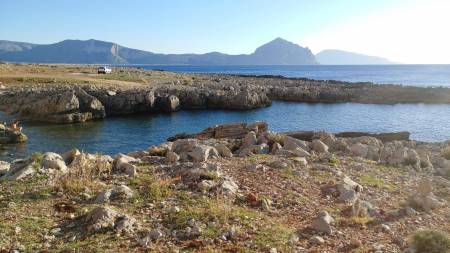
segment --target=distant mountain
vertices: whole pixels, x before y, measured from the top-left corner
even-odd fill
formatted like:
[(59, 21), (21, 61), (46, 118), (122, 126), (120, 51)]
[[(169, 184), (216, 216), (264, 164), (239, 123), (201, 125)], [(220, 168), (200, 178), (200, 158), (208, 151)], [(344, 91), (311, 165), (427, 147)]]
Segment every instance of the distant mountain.
[(257, 48), (253, 54), (231, 55), (215, 52), (204, 54), (160, 54), (124, 47), (114, 43), (95, 40), (65, 40), (57, 43), (45, 45), (38, 45), (20, 42), (0, 41), (0, 60), (4, 61), (19, 62), (42, 63), (76, 63), (99, 64), (179, 64), (202, 65), (294, 65), (317, 64), (315, 57), (310, 50), (280, 38), (278, 38)]
[(351, 52), (339, 50), (324, 50), (315, 55), (317, 60), (320, 64), (329, 65), (374, 65), (391, 64), (395, 63), (388, 60), (389, 59), (374, 56), (370, 56)]
[(37, 44), (33, 44), (24, 42), (17, 42), (4, 40), (0, 40), (0, 53), (13, 52), (18, 52), (28, 50), (33, 48)]

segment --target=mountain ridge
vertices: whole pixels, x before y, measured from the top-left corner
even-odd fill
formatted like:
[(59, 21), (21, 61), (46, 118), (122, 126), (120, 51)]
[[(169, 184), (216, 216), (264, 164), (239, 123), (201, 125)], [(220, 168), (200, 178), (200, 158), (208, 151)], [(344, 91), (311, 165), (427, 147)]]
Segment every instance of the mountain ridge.
[(313, 54), (308, 47), (303, 47), (279, 37), (256, 48), (254, 52), (249, 54), (244, 54), (232, 55), (219, 52), (212, 52), (201, 54), (163, 54), (125, 47), (116, 43), (92, 39), (86, 40), (79, 40), (69, 39), (50, 44), (36, 44), (24, 42), (17, 42), (5, 40), (0, 40), (0, 61), (35, 63), (57, 63), (80, 64), (137, 64), (161, 65), (165, 64), (170, 65), (315, 65), (320, 63), (317, 56)]

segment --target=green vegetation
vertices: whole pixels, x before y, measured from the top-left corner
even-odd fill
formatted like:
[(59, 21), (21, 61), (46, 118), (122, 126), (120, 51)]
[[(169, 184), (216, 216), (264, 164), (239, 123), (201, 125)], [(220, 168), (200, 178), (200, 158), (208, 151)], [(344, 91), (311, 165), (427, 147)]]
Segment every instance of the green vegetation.
[(386, 189), (390, 191), (394, 191), (396, 189), (395, 185), (385, 182), (386, 181), (380, 178), (375, 175), (370, 174), (366, 174), (366, 175), (361, 176), (359, 182), (364, 186), (369, 186), (378, 188), (382, 188)]

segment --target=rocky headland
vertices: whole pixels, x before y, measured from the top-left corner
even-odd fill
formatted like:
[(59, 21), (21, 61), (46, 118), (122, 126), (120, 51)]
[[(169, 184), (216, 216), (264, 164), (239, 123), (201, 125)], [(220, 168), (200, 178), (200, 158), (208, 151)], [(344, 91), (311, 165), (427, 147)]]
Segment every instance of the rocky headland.
[(0, 92), (0, 110), (23, 119), (59, 123), (83, 122), (113, 116), (140, 113), (171, 112), (183, 109), (200, 109), (211, 108), (237, 110), (246, 110), (268, 106), (275, 100), (314, 103), (342, 103), (346, 102), (363, 103), (450, 103), (450, 89), (437, 87), (427, 88), (393, 85), (378, 85), (367, 83), (350, 83), (334, 81), (320, 81), (305, 79), (268, 76), (197, 75), (191, 74), (180, 74), (156, 71), (146, 71), (137, 69), (119, 68), (114, 75), (104, 77), (100, 75), (93, 74), (94, 68), (86, 66), (58, 66), (54, 68), (49, 65), (16, 65), (6, 64), (13, 72), (16, 68), (19, 75), (32, 75), (28, 78), (11, 76), (8, 71), (0, 72), (0, 78), (4, 84)]
[(430, 143), (405, 140), (402, 134), (374, 136), (340, 137), (322, 131), (299, 135), (271, 132), (264, 122), (212, 126), (197, 134), (184, 134), (148, 149), (113, 156), (83, 153), (75, 149), (62, 154), (48, 152), (10, 162), (0, 162), (0, 211), (1, 215), (0, 251), (9, 252), (52, 251), (161, 252), (445, 252), (450, 251), (450, 238), (445, 233), (450, 233), (450, 147), (448, 142)]

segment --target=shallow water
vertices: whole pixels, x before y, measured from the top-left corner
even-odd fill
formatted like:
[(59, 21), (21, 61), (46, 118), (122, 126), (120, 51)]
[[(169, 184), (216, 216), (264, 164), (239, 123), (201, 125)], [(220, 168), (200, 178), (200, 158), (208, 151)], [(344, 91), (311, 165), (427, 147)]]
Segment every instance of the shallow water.
[[(192, 133), (197, 132), (211, 125), (235, 122), (244, 122), (265, 121), (269, 123), (270, 130), (277, 131), (310, 130), (323, 130), (332, 132), (351, 131), (383, 132), (402, 131), (411, 131), (411, 139), (427, 141), (440, 141), (450, 139), (450, 105), (411, 104), (381, 105), (348, 103), (336, 104), (316, 104), (281, 102), (275, 102), (270, 107), (247, 111), (202, 110), (184, 111), (168, 114), (141, 115), (126, 117), (114, 117), (99, 121), (65, 125), (56, 125), (24, 123), (24, 132), (29, 136), (29, 141), (25, 144), (2, 147), (0, 151), (0, 160), (9, 160), (36, 152), (48, 151), (63, 152), (75, 147), (90, 152), (98, 152), (106, 154), (126, 153), (131, 151), (147, 149), (150, 145), (162, 143), (169, 137), (182, 132)], [(6, 120), (6, 115), (0, 115), (0, 120)]]

